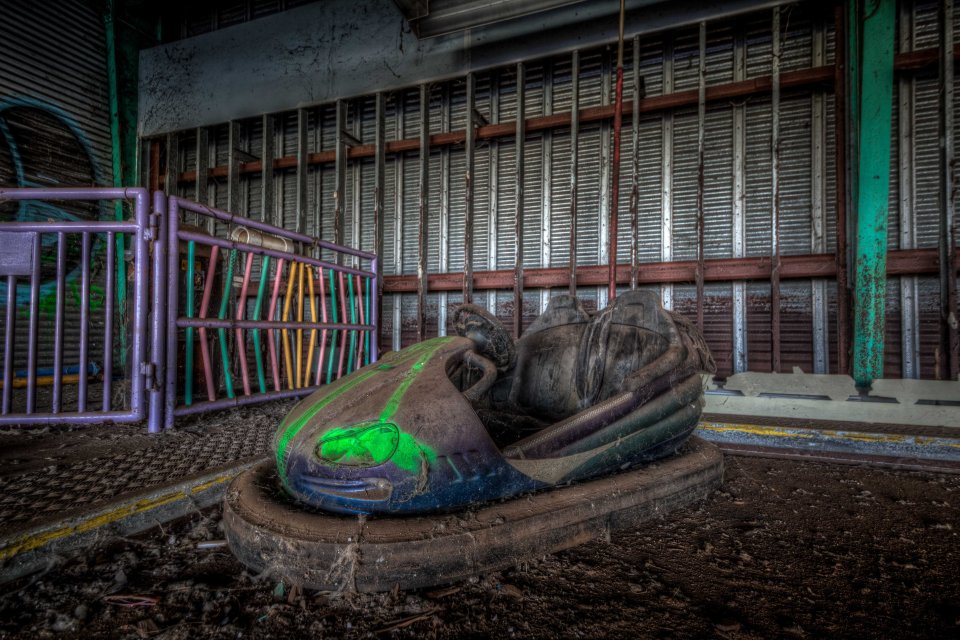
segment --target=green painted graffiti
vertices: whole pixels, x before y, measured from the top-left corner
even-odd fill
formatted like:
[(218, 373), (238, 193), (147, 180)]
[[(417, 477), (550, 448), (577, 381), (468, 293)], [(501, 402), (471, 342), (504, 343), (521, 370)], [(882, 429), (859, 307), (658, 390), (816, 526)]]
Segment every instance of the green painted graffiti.
[(432, 449), (409, 434), (403, 432), (392, 422), (371, 422), (351, 427), (335, 428), (327, 432), (319, 442), (317, 451), (320, 458), (324, 461), (339, 465), (364, 467), (375, 466), (391, 461), (399, 468), (411, 473), (418, 473), (423, 458), (430, 462), (436, 459), (436, 454)]
[[(39, 310), (41, 314), (52, 315), (56, 314), (56, 290), (49, 290), (41, 294), (39, 301)], [(89, 308), (93, 311), (99, 311), (103, 306), (105, 298), (105, 293), (103, 288), (99, 286), (90, 284), (90, 293)], [(76, 282), (72, 281), (67, 283), (68, 292), (76, 307), (80, 307), (82, 301), (80, 288)], [(30, 312), (28, 310), (21, 310), (21, 314)]]
[[(425, 364), (439, 348), (448, 343), (453, 338), (435, 338), (410, 347), (406, 351), (393, 353), (377, 366), (362, 370), (336, 383), (330, 392), (285, 428), (277, 444), (276, 457), (279, 475), (283, 483), (287, 484), (287, 454), (290, 443), (309, 421), (333, 401), (357, 385), (383, 370), (384, 365), (395, 367), (412, 359), (417, 358), (397, 388), (388, 400), (377, 421), (364, 424), (362, 429), (388, 423), (399, 408), (401, 399)], [(422, 455), (432, 461), (437, 456), (430, 448), (398, 429), (397, 444), (393, 460), (399, 468), (412, 472), (418, 471)], [(369, 434), (365, 436), (364, 447), (376, 442), (376, 451), (382, 454), (384, 444), (378, 441), (386, 436), (374, 434)], [(353, 454), (362, 457), (373, 453), (362, 454), (360, 443), (350, 444), (348, 439), (336, 447), (354, 447)], [(361, 427), (336, 427), (324, 433), (319, 444), (321, 448), (334, 431), (362, 428)], [(321, 458), (332, 459), (321, 453)], [(337, 435), (347, 435), (346, 431)]]
[(286, 472), (286, 456), (290, 441), (298, 434), (309, 420), (334, 400), (350, 389), (374, 375), (376, 370), (372, 369), (357, 375), (351, 379), (347, 378), (342, 379), (342, 383), (337, 389), (333, 389), (330, 393), (308, 409), (295, 421), (286, 428), (277, 445), (276, 457), (279, 476), (285, 485), (287, 481)]

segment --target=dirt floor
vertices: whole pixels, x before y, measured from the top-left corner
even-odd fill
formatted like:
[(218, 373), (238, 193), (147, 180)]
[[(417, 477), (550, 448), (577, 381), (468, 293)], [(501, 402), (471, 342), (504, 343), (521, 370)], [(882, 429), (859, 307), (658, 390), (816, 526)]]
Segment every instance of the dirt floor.
[(601, 540), (506, 571), (431, 590), (370, 595), (304, 592), (271, 578), (251, 576), (222, 545), (218, 508), (133, 538), (104, 540), (85, 554), (62, 559), (47, 573), (0, 587), (0, 638), (64, 637), (195, 638), (343, 637), (532, 638), (656, 637), (767, 638), (960, 638), (960, 476), (728, 456), (725, 483), (703, 504), (674, 512), (637, 530), (615, 533), (610, 541)]

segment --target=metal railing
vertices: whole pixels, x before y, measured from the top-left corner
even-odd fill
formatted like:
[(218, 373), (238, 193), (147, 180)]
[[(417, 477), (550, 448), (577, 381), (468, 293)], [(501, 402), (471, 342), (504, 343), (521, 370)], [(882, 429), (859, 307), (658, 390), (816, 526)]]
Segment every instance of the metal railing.
[[(0, 424), (137, 423), (146, 419), (151, 433), (173, 426), (175, 417), (270, 400), (300, 396), (378, 359), (377, 256), (157, 192), (151, 195), (142, 188), (66, 188), (62, 189), (0, 189), (0, 201), (67, 201), (96, 203), (132, 200), (134, 212), (131, 221), (27, 220), (0, 223), (0, 313), (3, 337)], [(203, 229), (180, 223), (184, 211), (204, 222)], [(77, 390), (65, 399), (66, 385)], [(116, 393), (121, 379), (127, 393)], [(49, 411), (37, 410), (49, 402)]]
[[(163, 270), (163, 239), (155, 225), (163, 221), (150, 215), (148, 191), (141, 188), (62, 188), (54, 189), (0, 189), (0, 201), (132, 201), (135, 209), (132, 221), (21, 221), (0, 223), (0, 277), (4, 278), (3, 374), (1, 424), (114, 423), (141, 422), (147, 415), (147, 402), (154, 403), (150, 411), (150, 429), (155, 432), (161, 425), (158, 388), (153, 377), (159, 352), (147, 348), (148, 309), (153, 306), (152, 344), (160, 345), (163, 297), (148, 298), (149, 275)], [(129, 361), (124, 363), (128, 334), (116, 321), (125, 311), (126, 299), (117, 291), (125, 291), (128, 269), (132, 275), (132, 316), (129, 326)], [(114, 399), (114, 364), (126, 368), (129, 391), (125, 404)], [(78, 336), (78, 343), (70, 348), (78, 362), (65, 363), (65, 329), (68, 322), (78, 322), (70, 331)], [(103, 374), (99, 402), (91, 397), (90, 372)], [(97, 277), (103, 279), (103, 287), (94, 285), (94, 261), (102, 252), (105, 256)], [(39, 411), (40, 391), (50, 386), (49, 411)], [(21, 307), (26, 307), (26, 346), (17, 316)], [(102, 361), (98, 366), (90, 346), (98, 339), (102, 346)], [(77, 384), (76, 399), (64, 400), (64, 386)], [(68, 314), (67, 284), (75, 289), (75, 299)], [(91, 337), (94, 314), (103, 331)], [(18, 346), (26, 351), (25, 362), (17, 361)], [(96, 310), (91, 309), (94, 286), (98, 294)], [(158, 192), (154, 203), (163, 206), (164, 196)], [(41, 369), (40, 361), (52, 361), (52, 367)], [(154, 247), (151, 267), (150, 242)]]
[[(170, 427), (176, 417), (270, 400), (302, 396), (366, 364), (376, 362), (378, 353), (377, 256), (173, 196), (169, 198), (166, 383), (165, 424)], [(185, 211), (196, 215), (202, 230), (180, 221)], [(334, 253), (337, 263), (319, 259), (322, 251)], [(343, 265), (345, 257), (357, 266)], [(196, 369), (197, 360), (202, 368), (199, 376)]]

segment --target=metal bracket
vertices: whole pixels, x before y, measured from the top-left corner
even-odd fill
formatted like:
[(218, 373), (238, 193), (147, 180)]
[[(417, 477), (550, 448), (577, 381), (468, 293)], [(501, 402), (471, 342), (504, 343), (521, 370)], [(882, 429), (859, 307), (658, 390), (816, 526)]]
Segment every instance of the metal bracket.
[(359, 139), (349, 132), (343, 129), (340, 133), (345, 144), (350, 147), (357, 147), (362, 145), (362, 143)]
[(12, 232), (0, 231), (0, 276), (16, 276), (29, 275), (33, 274), (34, 248), (38, 234), (34, 232)]
[(141, 363), (140, 368), (140, 372), (144, 377), (144, 388), (148, 390), (153, 390), (154, 377), (156, 372), (156, 367), (154, 363)]
[(473, 114), (478, 127), (486, 126), (490, 124), (486, 116), (478, 109), (474, 107)]
[(158, 231), (160, 223), (160, 218), (161, 214), (157, 212), (151, 212), (148, 216), (147, 228), (144, 231), (144, 238), (149, 241), (154, 241), (158, 239)]

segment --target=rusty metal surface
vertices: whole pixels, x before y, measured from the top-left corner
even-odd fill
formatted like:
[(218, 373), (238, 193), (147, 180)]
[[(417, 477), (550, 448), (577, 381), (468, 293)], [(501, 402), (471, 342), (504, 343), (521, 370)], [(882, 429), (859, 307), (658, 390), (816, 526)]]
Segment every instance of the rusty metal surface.
[[(704, 282), (718, 282), (769, 279), (772, 268), (770, 257), (713, 259), (704, 261)], [(834, 254), (782, 256), (781, 279), (832, 278), (836, 276), (836, 260)], [(892, 250), (888, 255), (887, 272), (890, 276), (908, 274), (914, 275), (935, 274), (939, 272), (937, 253), (934, 249)], [(638, 284), (677, 283), (694, 283), (697, 265), (696, 261), (641, 263)], [(527, 288), (548, 287), (566, 287), (569, 283), (570, 270), (566, 267), (525, 269), (524, 281)], [(477, 290), (512, 289), (514, 272), (510, 270), (475, 271), (474, 285)], [(607, 275), (606, 266), (577, 266), (576, 275), (578, 285), (605, 285)], [(458, 291), (462, 284), (462, 274), (458, 273), (429, 274), (429, 287), (431, 291)], [(416, 292), (416, 275), (386, 275), (384, 279), (384, 293)], [(630, 265), (622, 264), (617, 266), (617, 283), (630, 284)], [(960, 249), (956, 253), (960, 260)]]
[(427, 234), (429, 195), (429, 165), (430, 143), (429, 125), (430, 121), (429, 104), (430, 91), (428, 85), (422, 84), (420, 88), (420, 133), (419, 156), (418, 216), (417, 269), (417, 342), (424, 340), (426, 335), (426, 296), (429, 285), (427, 274)]
[[(772, 11), (765, 7), (739, 18), (708, 22), (705, 62), (705, 161), (700, 164), (697, 144), (700, 104), (697, 23), (670, 32), (643, 34), (626, 42), (623, 123), (640, 143), (620, 169), (627, 172), (633, 159), (639, 183), (619, 192), (621, 202), (630, 194), (630, 230), (619, 224), (614, 279), (618, 286), (666, 285), (677, 305), (704, 325), (717, 326), (714, 345), (740, 344), (741, 368), (770, 367), (777, 351), (784, 371), (796, 364), (832, 371), (848, 368), (849, 318), (846, 176), (845, 45), (842, 8), (824, 13), (811, 2), (795, 6), (781, 22), (781, 54), (780, 289), (808, 277), (771, 305), (777, 266), (771, 240), (773, 197), (771, 138), (773, 77)], [(617, 110), (611, 99), (611, 48), (592, 47), (548, 58), (524, 59), (526, 82), (518, 88), (515, 64), (473, 73), (475, 109), (467, 116), (467, 75), (434, 83), (428, 137), (430, 174), (425, 295), (409, 286), (418, 262), (417, 158), (423, 141), (418, 120), (418, 85), (388, 95), (388, 118), (383, 145), (387, 174), (384, 197), (395, 205), (385, 229), (387, 334), (395, 345), (444, 332), (443, 316), (464, 297), (477, 298), (504, 321), (524, 327), (560, 288), (592, 299), (609, 286), (609, 270), (602, 278), (595, 265), (608, 265), (610, 198), (609, 130)], [(936, 10), (908, 7), (917, 13), (917, 49), (896, 56), (901, 75), (917, 79), (917, 172), (930, 169), (931, 125), (936, 121)], [(240, 175), (256, 197), (260, 175), (270, 175), (284, 192), (269, 200), (293, 220), (291, 179), (298, 165), (289, 111), (277, 115), (277, 156), (266, 164), (257, 158), (257, 127), (241, 123), (252, 137), (251, 157), (241, 158)], [(332, 104), (306, 108), (321, 121), (312, 127), (307, 163), (317, 180), (307, 198), (313, 215), (330, 227), (333, 149)], [(918, 187), (919, 250), (889, 254), (888, 276), (936, 274), (939, 269), (930, 228), (932, 195), (926, 178)], [(349, 168), (364, 180), (347, 186), (368, 245), (371, 159), (376, 158), (376, 142), (367, 134), (346, 150)], [(515, 291), (516, 148), (518, 91), (526, 91), (524, 178), (523, 288)], [(916, 327), (919, 369), (931, 376), (935, 349), (928, 334), (939, 330), (920, 312), (915, 323), (887, 327), (888, 341)], [(227, 171), (224, 125), (211, 129), (210, 189), (220, 197)], [(663, 256), (661, 210), (670, 206), (672, 253)], [(182, 148), (186, 160), (172, 170), (190, 187), (191, 150)], [(742, 191), (739, 254), (730, 217)], [(436, 257), (444, 254), (442, 221), (449, 223), (448, 266), (443, 269)], [(896, 349), (886, 351), (886, 366), (895, 372), (906, 355)], [(368, 107), (358, 108), (363, 132), (373, 133)], [(737, 306), (725, 300), (720, 283), (732, 282)], [(811, 314), (803, 288), (812, 289), (819, 312)], [(372, 104), (373, 95), (350, 98), (351, 105)], [(475, 160), (467, 173), (468, 129)], [(779, 350), (772, 345), (771, 332), (780, 334)], [(792, 126), (810, 117), (811, 128)], [(778, 309), (780, 331), (771, 330)], [(667, 137), (662, 126), (668, 118), (672, 124)], [(443, 92), (451, 97), (449, 103), (436, 99)], [(473, 223), (465, 228), (469, 206)]]
[(513, 320), (513, 336), (518, 339), (523, 331), (523, 300), (526, 283), (524, 277), (524, 149), (526, 138), (525, 99), (525, 65), (521, 62), (516, 65), (516, 100), (517, 118), (515, 122), (515, 148), (514, 219), (514, 269), (513, 292), (514, 305)]
[(780, 179), (781, 165), (780, 106), (781, 84), (780, 59), (782, 55), (780, 24), (780, 8), (776, 6), (773, 10), (772, 28), (771, 81), (771, 150), (772, 154), (771, 167), (772, 197), (771, 226), (772, 253), (770, 281), (771, 289), (771, 303), (770, 307), (771, 317), (770, 337), (771, 341), (771, 371), (778, 372), (782, 370), (781, 351), (781, 285), (780, 281), (782, 265), (781, 246), (781, 184)]
[[(769, 76), (707, 87), (706, 100), (708, 104), (770, 94), (773, 79)], [(780, 85), (784, 89), (800, 89), (818, 86), (828, 87), (835, 76), (833, 65), (781, 73)], [(698, 90), (690, 90), (642, 98), (637, 108), (639, 113), (658, 113), (698, 104)], [(526, 119), (526, 129), (528, 133), (546, 130), (567, 128), (572, 124), (570, 111)], [(477, 127), (477, 141), (514, 137), (516, 132), (516, 121), (510, 121)], [(615, 110), (612, 105), (579, 109), (578, 120), (581, 125), (614, 119)], [(467, 135), (463, 128), (445, 133), (435, 133), (428, 136), (430, 147), (463, 145)], [(423, 142), (418, 138), (406, 138), (386, 142), (386, 153), (417, 152)], [(335, 149), (308, 153), (308, 164), (328, 164), (335, 161)], [(375, 156), (374, 144), (351, 146), (347, 151), (347, 157), (351, 159)], [(288, 169), (297, 167), (296, 154), (273, 159), (274, 170)], [(262, 161), (255, 160), (240, 164), (241, 175), (262, 172)], [(226, 177), (228, 173), (228, 165), (218, 165), (207, 170), (207, 180)], [(178, 175), (178, 186), (193, 184), (197, 175), (195, 171), (185, 171)], [(633, 101), (624, 101), (622, 115), (632, 115), (635, 106)]]
[[(835, 200), (836, 214), (835, 238), (836, 246), (835, 251), (837, 294), (836, 307), (837, 311), (836, 332), (837, 370), (841, 373), (849, 373), (849, 293), (847, 267), (847, 218), (846, 214), (847, 202), (847, 111), (846, 88), (846, 37), (835, 37), (835, 69), (834, 84), (836, 177)], [(841, 2), (835, 9), (835, 33), (846, 34), (846, 13), (845, 8)], [(888, 258), (888, 270), (890, 261), (893, 257), (891, 254)]]

